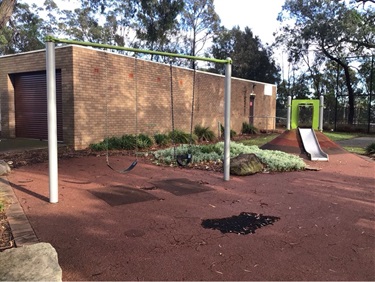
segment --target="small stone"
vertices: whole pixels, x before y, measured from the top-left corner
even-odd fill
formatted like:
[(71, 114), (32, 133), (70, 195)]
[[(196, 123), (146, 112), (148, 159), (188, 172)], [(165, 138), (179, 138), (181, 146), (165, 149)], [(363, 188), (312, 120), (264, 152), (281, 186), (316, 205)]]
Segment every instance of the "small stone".
[(36, 244), (23, 246), (18, 248), (14, 248), (0, 252), (0, 280), (7, 281), (62, 281), (62, 270), (58, 263), (58, 258), (56, 250), (48, 243), (38, 243)]
[(241, 154), (236, 157), (231, 159), (230, 168), (230, 173), (234, 175), (242, 176), (251, 175), (261, 172), (264, 170), (265, 166), (258, 157), (254, 154)]
[(8, 175), (6, 174), (10, 173), (11, 169), (8, 164), (8, 163), (3, 160), (0, 160), (0, 176), (4, 175)]

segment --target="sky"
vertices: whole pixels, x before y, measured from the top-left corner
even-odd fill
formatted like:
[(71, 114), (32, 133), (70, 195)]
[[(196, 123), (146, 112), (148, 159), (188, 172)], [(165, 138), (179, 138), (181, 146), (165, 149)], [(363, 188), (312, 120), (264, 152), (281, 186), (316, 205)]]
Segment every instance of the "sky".
[(222, 25), (229, 29), (238, 25), (243, 30), (247, 25), (252, 31), (255, 36), (259, 36), (263, 44), (272, 44), (274, 40), (273, 33), (277, 30), (279, 23), (277, 20), (278, 13), (281, 12), (285, 0), (214, 0), (215, 9), (221, 20)]
[[(280, 24), (277, 20), (278, 13), (281, 12), (285, 0), (214, 0), (215, 9), (221, 20), (221, 24), (230, 29), (238, 25), (243, 31), (246, 26), (252, 30), (254, 36), (258, 36), (263, 44), (272, 44), (274, 41), (273, 33), (277, 30)], [(78, 0), (55, 0), (61, 8), (65, 5), (73, 6)], [(280, 63), (283, 59), (281, 50), (280, 52), (275, 52), (275, 56), (276, 62)], [(25, 2), (30, 3), (36, 3), (43, 2), (40, 0), (22, 0)]]
[[(221, 24), (230, 29), (233, 27), (238, 25), (242, 30), (247, 26), (251, 29), (254, 35), (259, 37), (264, 44), (266, 43), (270, 44), (274, 41), (272, 33), (276, 31), (279, 24), (276, 19), (278, 14), (281, 10), (285, 0), (214, 0), (215, 9), (221, 20)], [(78, 1), (75, 0), (66, 1), (57, 0), (55, 1), (62, 7), (68, 4), (70, 6)], [(40, 4), (41, 0), (23, 0), (23, 2)]]
[[(274, 41), (273, 33), (280, 27), (280, 22), (277, 21), (277, 16), (281, 11), (285, 0), (214, 0), (215, 10), (221, 20), (221, 24), (230, 29), (234, 26), (239, 26), (243, 31), (246, 26), (250, 28), (254, 35), (259, 37), (263, 45), (267, 44), (271, 45)], [(282, 69), (282, 76), (287, 75), (284, 71), (284, 66), (286, 66), (286, 56), (282, 50), (274, 50), (274, 58), (276, 62)]]

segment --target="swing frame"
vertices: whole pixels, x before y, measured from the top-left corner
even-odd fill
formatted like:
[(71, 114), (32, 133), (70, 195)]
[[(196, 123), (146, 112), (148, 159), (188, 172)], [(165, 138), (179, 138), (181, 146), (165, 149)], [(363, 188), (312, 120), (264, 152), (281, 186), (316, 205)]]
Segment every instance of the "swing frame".
[(170, 62), (170, 82), (171, 110), (172, 132), (172, 141), (174, 149), (174, 158), (176, 159), (176, 163), (180, 166), (186, 166), (190, 163), (192, 162), (192, 154), (191, 150), (193, 137), (193, 128), (194, 106), (195, 89), (196, 75), (196, 70), (194, 66), (193, 73), (193, 77), (192, 98), (192, 103), (190, 121), (190, 130), (189, 147), (188, 152), (187, 154), (179, 155), (176, 156), (176, 148), (174, 140), (174, 133), (175, 129), (174, 124), (174, 111), (173, 78), (173, 72), (172, 59)]
[[(137, 145), (138, 139), (137, 140), (138, 132), (138, 103), (137, 74), (137, 59), (136, 54), (135, 52), (134, 61), (134, 81), (135, 103), (135, 126), (136, 130), (135, 149), (135, 154), (136, 158), (130, 165), (130, 166), (121, 170), (118, 170), (111, 166), (109, 159), (109, 152), (108, 131), (108, 108), (107, 91), (106, 94), (106, 134), (107, 138), (106, 145), (106, 165), (112, 170), (116, 172), (121, 174), (125, 174), (133, 170), (138, 163), (137, 153), (138, 149), (138, 143)], [(108, 78), (107, 71), (108, 73), (107, 58), (106, 63), (106, 83), (108, 83)], [(108, 56), (108, 54), (105, 55)]]
[(232, 60), (229, 58), (225, 59), (207, 58), (181, 54), (140, 49), (103, 44), (55, 38), (51, 35), (45, 37), (46, 49), (46, 63), (47, 85), (47, 104), (48, 112), (47, 116), (48, 124), (48, 144), (49, 166), (49, 197), (50, 203), (58, 203), (58, 162), (57, 123), (56, 100), (56, 84), (55, 49), (55, 45), (59, 43), (62, 44), (70, 44), (105, 49), (110, 49), (157, 55), (190, 59), (199, 61), (203, 61), (215, 63), (225, 64), (225, 79), (224, 86), (225, 90), (224, 99), (224, 158), (223, 162), (224, 166), (224, 181), (230, 181), (230, 110), (231, 92)]

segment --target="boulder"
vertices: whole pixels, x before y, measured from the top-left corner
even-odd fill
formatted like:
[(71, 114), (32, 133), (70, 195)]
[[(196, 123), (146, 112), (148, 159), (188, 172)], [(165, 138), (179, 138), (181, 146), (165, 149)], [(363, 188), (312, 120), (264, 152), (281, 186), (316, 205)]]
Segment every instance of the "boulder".
[(0, 253), (0, 280), (5, 281), (62, 281), (62, 270), (58, 263), (58, 258), (56, 250), (48, 243), (38, 243), (31, 245), (27, 245), (17, 248), (8, 249)]
[(4, 160), (0, 160), (0, 176), (4, 175), (8, 175), (6, 174), (10, 173), (11, 170), (8, 164)]
[(232, 158), (230, 164), (230, 174), (235, 175), (241, 176), (252, 175), (263, 171), (265, 167), (265, 166), (261, 161), (255, 154), (251, 153), (252, 154), (241, 154), (236, 157)]

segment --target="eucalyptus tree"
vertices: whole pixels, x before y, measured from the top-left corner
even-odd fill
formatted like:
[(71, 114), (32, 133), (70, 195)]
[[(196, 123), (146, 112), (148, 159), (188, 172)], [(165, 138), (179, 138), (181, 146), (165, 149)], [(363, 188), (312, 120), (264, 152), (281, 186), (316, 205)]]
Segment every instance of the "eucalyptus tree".
[(63, 32), (67, 36), (71, 39), (76, 40), (93, 42), (98, 43), (106, 43), (102, 36), (103, 32), (103, 27), (99, 24), (99, 19), (94, 11), (89, 7), (82, 7), (72, 10), (66, 10), (62, 11), (63, 15), (59, 18), (61, 20), (59, 24), (60, 28)]
[[(173, 51), (171, 47), (172, 38), (177, 35), (179, 28), (178, 16), (182, 11), (184, 4), (183, 0), (141, 0), (139, 3), (137, 12), (135, 29), (138, 41), (139, 40), (138, 47), (159, 51)], [(151, 56), (151, 60), (161, 60), (160, 56)]]
[(44, 36), (48, 33), (48, 29), (44, 20), (38, 15), (40, 11), (36, 5), (30, 5), (23, 3), (17, 3), (15, 7), (12, 15), (7, 25), (0, 30), (0, 54), (11, 54), (35, 50), (44, 48)]
[[(182, 30), (184, 39), (184, 45), (185, 53), (190, 55), (195, 56), (199, 55), (206, 46), (206, 43), (212, 39), (215, 32), (219, 29), (220, 25), (220, 19), (218, 15), (215, 11), (214, 2), (213, 0), (184, 0), (185, 5), (181, 15)], [(190, 66), (194, 69), (195, 67), (195, 61), (192, 61)]]
[[(359, 68), (358, 67), (358, 72), (360, 76), (361, 83), (364, 85), (365, 91), (369, 96), (370, 94), (374, 95), (375, 87), (375, 69), (374, 71), (375, 63), (375, 53), (374, 55), (361, 58), (362, 62)], [(375, 104), (375, 100), (374, 98), (374, 102)]]
[(0, 1), (0, 30), (4, 28), (8, 22), (11, 17), (13, 13), (13, 11), (17, 2), (16, 0), (4, 0)]
[(80, 0), (80, 6), (73, 10), (67, 9), (60, 12), (59, 27), (61, 32), (72, 39), (106, 44), (119, 45), (128, 45), (130, 46), (133, 40), (130, 35), (131, 31), (134, 27), (135, 15), (135, 9), (136, 1), (131, 0), (127, 1), (110, 0), (104, 1), (96, 1)]
[(310, 52), (314, 52), (317, 64), (323, 64), (326, 60), (335, 62), (344, 71), (349, 103), (348, 123), (353, 125), (354, 115), (354, 99), (355, 91), (351, 71), (352, 66), (349, 57), (370, 54), (375, 49), (375, 24), (374, 26), (375, 11), (373, 5), (367, 5), (361, 8), (353, 1), (349, 4), (342, 0), (286, 0), (281, 13), (279, 15), (279, 20), (285, 23), (282, 32), (277, 38), (278, 43), (285, 44), (289, 53), (289, 58), (296, 63), (301, 62), (302, 59), (308, 57)]
[(288, 80), (284, 79), (278, 84), (277, 94), (276, 101), (276, 106), (277, 110), (282, 109), (287, 110), (287, 99), (289, 95), (294, 99), (307, 99), (312, 96), (311, 89), (309, 89), (310, 80), (311, 78), (305, 73), (300, 74), (294, 73)]
[[(233, 27), (230, 31), (222, 27), (220, 32), (215, 35), (213, 39), (213, 43), (210, 51), (213, 56), (219, 58), (223, 58), (230, 57), (233, 61), (232, 72), (233, 76), (246, 79), (261, 81), (274, 84), (279, 81), (279, 71), (280, 71), (272, 57), (272, 51), (268, 48), (264, 46), (258, 36), (254, 36), (250, 28), (246, 27), (243, 32), (239, 27)], [(223, 74), (224, 72), (224, 67), (220, 64), (214, 64), (214, 67), (210, 71)]]

